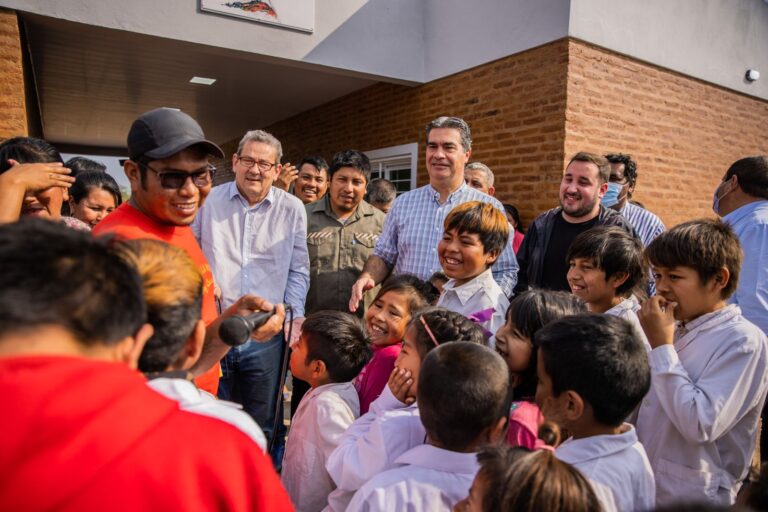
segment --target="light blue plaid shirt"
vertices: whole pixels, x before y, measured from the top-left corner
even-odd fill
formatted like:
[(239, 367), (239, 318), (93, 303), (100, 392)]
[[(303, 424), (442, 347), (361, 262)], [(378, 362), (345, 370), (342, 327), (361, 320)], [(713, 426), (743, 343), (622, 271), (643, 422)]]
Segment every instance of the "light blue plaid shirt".
[[(471, 201), (489, 202), (503, 212), (503, 206), (498, 200), (462, 183), (456, 191), (452, 192), (443, 204), (439, 204), (440, 194), (430, 184), (408, 192), (398, 197), (386, 217), (383, 229), (373, 253), (392, 266), (395, 274), (412, 274), (426, 281), (433, 273), (442, 270), (437, 253), (437, 246), (443, 235), (445, 218), (452, 209), (460, 204)], [(494, 278), (507, 297), (511, 296), (517, 280), (518, 264), (510, 244), (507, 243), (501, 255), (492, 268)]]

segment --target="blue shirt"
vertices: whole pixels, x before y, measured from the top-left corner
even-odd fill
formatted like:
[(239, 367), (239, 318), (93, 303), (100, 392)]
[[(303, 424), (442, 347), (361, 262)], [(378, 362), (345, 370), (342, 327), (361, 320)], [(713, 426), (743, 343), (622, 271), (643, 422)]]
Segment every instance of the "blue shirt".
[(653, 240), (665, 230), (665, 226), (658, 216), (647, 210), (631, 203), (627, 202), (623, 208), (619, 212), (634, 228), (644, 247), (648, 247)]
[(725, 216), (723, 220), (730, 224), (740, 241), (744, 255), (737, 290), (728, 302), (739, 304), (743, 316), (760, 328), (764, 333), (768, 334), (768, 200), (761, 200), (744, 205)]
[(300, 199), (272, 186), (266, 197), (260, 202), (252, 206), (239, 192), (234, 181), (213, 188), (191, 226), (212, 269), (215, 283), (222, 291), (222, 307), (227, 308), (245, 294), (254, 294), (274, 303), (284, 302), (292, 306), (296, 317), (304, 316), (304, 305), (309, 286), (309, 260), (306, 243), (307, 223), (305, 208)]
[[(437, 253), (437, 246), (444, 233), (444, 221), (450, 211), (460, 204), (471, 201), (479, 201), (491, 203), (503, 213), (503, 207), (499, 201), (463, 183), (458, 189), (450, 194), (443, 204), (439, 203), (440, 195), (430, 184), (406, 193), (396, 198), (385, 220), (384, 226), (373, 253), (392, 267), (395, 274), (412, 274), (426, 281), (433, 273), (442, 270)], [(517, 281), (518, 264), (510, 244), (506, 243), (503, 252), (492, 267), (494, 278), (508, 298), (511, 294)]]

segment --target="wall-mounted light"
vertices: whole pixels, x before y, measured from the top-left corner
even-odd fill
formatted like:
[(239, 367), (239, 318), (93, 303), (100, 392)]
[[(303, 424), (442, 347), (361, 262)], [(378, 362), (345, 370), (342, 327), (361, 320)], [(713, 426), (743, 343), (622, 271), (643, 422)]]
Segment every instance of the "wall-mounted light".
[(760, 77), (760, 72), (757, 70), (752, 69), (748, 69), (745, 74), (745, 78), (749, 83), (757, 81)]

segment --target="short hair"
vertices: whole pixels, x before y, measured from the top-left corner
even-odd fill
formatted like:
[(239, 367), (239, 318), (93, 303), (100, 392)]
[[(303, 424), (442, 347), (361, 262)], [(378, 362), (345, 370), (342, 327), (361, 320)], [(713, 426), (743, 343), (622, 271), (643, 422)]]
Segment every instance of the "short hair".
[(101, 189), (112, 195), (115, 200), (115, 205), (118, 206), (122, 203), (122, 196), (119, 186), (113, 177), (102, 171), (85, 171), (77, 174), (75, 181), (69, 189), (70, 197), (77, 203), (87, 197), (92, 189)]
[(624, 174), (630, 186), (630, 188), (636, 184), (637, 176), (637, 163), (627, 154), (618, 153), (616, 154), (608, 154), (604, 156), (608, 160), (609, 164), (624, 164)]
[(372, 357), (372, 351), (367, 333), (360, 319), (348, 313), (328, 310), (323, 310), (308, 315), (302, 326), (302, 334), (307, 345), (306, 364), (314, 360), (320, 360), (324, 362), (329, 376), (333, 382), (346, 382), (352, 380)]
[(486, 183), (490, 187), (494, 185), (494, 175), (491, 169), (486, 165), (480, 162), (473, 162), (465, 166), (465, 171), (470, 170), (479, 170), (484, 174)]
[(426, 127), (426, 136), (429, 141), (429, 135), (432, 129), (445, 128), (455, 129), (459, 132), (463, 149), (465, 152), (470, 150), (472, 142), (471, 133), (469, 126), (464, 120), (458, 117), (441, 116), (428, 123)]
[(396, 198), (397, 190), (392, 182), (383, 178), (377, 178), (370, 181), (367, 188), (367, 200), (370, 203), (385, 204), (392, 202)]
[(71, 176), (74, 177), (83, 172), (106, 172), (106, 166), (102, 163), (80, 156), (79, 156), (68, 159), (63, 165), (71, 170)]
[(407, 274), (399, 274), (390, 277), (384, 281), (375, 298), (376, 301), (385, 294), (389, 292), (402, 293), (408, 295), (408, 304), (411, 314), (426, 307), (434, 302), (439, 296), (439, 294), (434, 286), (428, 281), (423, 281), (415, 276)]
[(726, 173), (726, 179), (730, 179), (735, 174), (738, 178), (738, 183), (741, 189), (748, 195), (765, 199), (768, 199), (768, 156), (763, 155), (740, 159), (732, 164)]
[(570, 166), (574, 161), (591, 163), (597, 166), (598, 170), (598, 177), (601, 183), (608, 183), (610, 176), (610, 163), (606, 158), (597, 154), (588, 152), (577, 152), (571, 159), (566, 167)]
[(444, 231), (456, 230), (459, 234), (464, 233), (477, 234), (482, 242), (485, 253), (497, 253), (499, 256), (509, 242), (509, 224), (505, 216), (500, 210), (490, 203), (479, 201), (470, 201), (458, 205), (450, 211), (444, 222)]
[(504, 203), (503, 206), (505, 210), (515, 221), (516, 225), (515, 229), (520, 232), (524, 234), (524, 228), (518, 209), (513, 205), (508, 203)]
[[(421, 359), (437, 346), (450, 342), (463, 341), (486, 346), (486, 338), (482, 328), (461, 314), (439, 307), (428, 307), (414, 314), (408, 326), (413, 328), (415, 333), (415, 345)], [(426, 330), (423, 323), (427, 325), (432, 335)]]
[(327, 176), (328, 172), (328, 165), (325, 159), (321, 156), (305, 156), (301, 161), (298, 166), (299, 170), (305, 164), (309, 164), (315, 167), (320, 171), (324, 171)]
[(738, 239), (729, 225), (719, 219), (697, 219), (680, 224), (656, 237), (646, 249), (645, 254), (652, 266), (671, 268), (681, 266), (692, 268), (696, 271), (702, 283), (706, 283), (720, 272), (721, 268), (726, 267), (730, 274), (729, 281), (720, 293), (725, 300), (732, 295), (737, 288), (742, 258), (742, 250)]
[[(587, 312), (587, 306), (581, 299), (567, 292), (541, 289), (531, 289), (520, 294), (512, 299), (506, 313), (506, 321), (512, 323), (520, 334), (532, 341), (535, 333), (544, 326), (552, 322), (568, 316)], [(520, 382), (513, 391), (515, 399), (531, 398), (535, 395), (537, 381), (536, 374), (538, 351), (534, 345), (531, 353), (528, 366), (520, 377)]]
[(335, 173), (335, 172), (344, 167), (350, 167), (355, 169), (364, 175), (366, 182), (370, 181), (370, 176), (371, 170), (370, 161), (366, 154), (360, 151), (352, 149), (336, 152), (328, 170), (329, 181)]
[(61, 156), (58, 150), (48, 142), (42, 139), (29, 137), (13, 137), (0, 143), (0, 175), (12, 167), (7, 161), (12, 159), (20, 163), (49, 163), (62, 162)]
[(494, 426), (500, 418), (507, 418), (511, 402), (510, 389), (510, 378), (504, 359), (489, 348), (471, 343), (459, 342), (443, 345), (430, 352), (424, 359), (421, 365), (418, 378), (417, 397), (420, 418), (430, 438), (438, 442), (442, 448), (453, 451), (462, 451), (472, 447), (484, 430)]
[(602, 512), (602, 507), (589, 481), (576, 468), (557, 458), (552, 450), (536, 450), (517, 457), (506, 469), (505, 478), (499, 489), (501, 493), (500, 506), (494, 509), (486, 508), (484, 499), (484, 512), (492, 510), (564, 512)]
[(276, 150), (276, 162), (280, 163), (283, 156), (283, 151), (281, 143), (275, 136), (263, 130), (250, 130), (243, 136), (238, 145), (237, 150), (237, 155), (241, 154), (246, 144), (250, 142), (257, 142), (267, 144)]
[(616, 226), (598, 226), (579, 234), (573, 241), (567, 252), (566, 261), (570, 261), (576, 258), (584, 258), (592, 261), (596, 267), (604, 272), (606, 280), (619, 273), (624, 272), (628, 274), (628, 279), (616, 289), (616, 295), (627, 297), (636, 286), (643, 286), (648, 272), (646, 261), (644, 256), (642, 243), (623, 229)]
[(545, 371), (551, 380), (553, 395), (558, 396), (569, 389), (577, 393), (581, 398), (592, 407), (595, 419), (599, 424), (607, 426), (619, 426), (640, 402), (650, 389), (650, 369), (646, 350), (633, 325), (621, 318), (610, 315), (588, 313), (564, 318), (546, 325), (534, 334), (534, 344), (538, 347)]
[(162, 372), (177, 361), (201, 315), (203, 282), (203, 278), (196, 265), (185, 251), (158, 240), (142, 239), (125, 241), (123, 257), (135, 267), (143, 282), (143, 292), (147, 308), (147, 322), (153, 326), (154, 332), (141, 353), (138, 366), (141, 372)]
[(23, 219), (18, 222), (0, 226), (0, 336), (50, 325), (60, 326), (69, 332), (84, 346), (111, 345), (135, 334), (144, 323), (146, 314), (140, 279), (136, 271), (119, 256), (118, 243), (112, 236), (97, 237), (43, 219)]

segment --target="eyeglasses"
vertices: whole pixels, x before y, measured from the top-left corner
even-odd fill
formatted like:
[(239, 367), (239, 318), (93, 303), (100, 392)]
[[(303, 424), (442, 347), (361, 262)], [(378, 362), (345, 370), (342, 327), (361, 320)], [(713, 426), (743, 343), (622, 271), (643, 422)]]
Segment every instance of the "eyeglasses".
[(140, 162), (136, 162), (142, 167), (148, 169), (157, 175), (163, 189), (176, 190), (180, 189), (185, 186), (187, 179), (191, 178), (192, 182), (196, 187), (201, 188), (205, 187), (211, 184), (215, 176), (216, 170), (215, 166), (210, 165), (204, 170), (189, 173), (187, 172), (174, 170), (162, 171), (158, 171), (147, 164)]
[(239, 155), (237, 155), (238, 161), (247, 169), (251, 169), (256, 165), (261, 172), (266, 172), (276, 165), (276, 163), (271, 163), (267, 161), (261, 160), (256, 160), (252, 158), (248, 157), (242, 157)]

